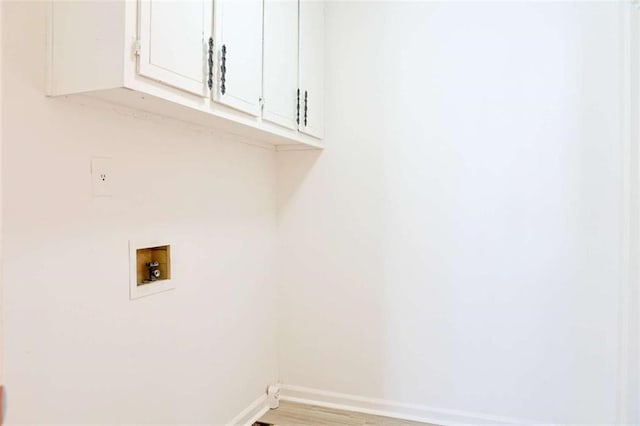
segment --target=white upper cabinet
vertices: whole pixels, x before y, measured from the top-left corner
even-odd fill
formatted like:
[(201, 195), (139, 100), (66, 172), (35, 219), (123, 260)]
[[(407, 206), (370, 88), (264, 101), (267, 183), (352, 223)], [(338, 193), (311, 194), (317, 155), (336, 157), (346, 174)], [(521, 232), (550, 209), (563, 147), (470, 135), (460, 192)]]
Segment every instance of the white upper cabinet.
[(299, 60), (298, 55), (298, 0), (264, 0), (264, 30), (263, 97), (264, 101), (263, 112), (263, 119), (290, 129), (297, 129), (297, 100)]
[(139, 0), (139, 52), (138, 71), (141, 75), (185, 91), (202, 96), (207, 96), (206, 78), (207, 42), (211, 32), (212, 10), (211, 0), (186, 0), (178, 1), (156, 0)]
[(47, 43), (47, 95), (66, 96), (72, 101), (78, 94), (82, 103), (91, 101), (85, 96), (125, 107), (122, 112), (138, 117), (157, 116), (200, 126), (235, 137), (240, 141), (285, 150), (304, 148), (322, 148), (323, 119), (324, 2), (312, 0), (139, 0), (71, 1), (48, 0)]
[(212, 96), (214, 100), (231, 107), (255, 116), (260, 116), (261, 111), (262, 81), (262, 42), (263, 0), (215, 0), (214, 5), (215, 18), (214, 23), (214, 43), (217, 49), (215, 61), (217, 70)]
[(300, 0), (299, 7), (299, 32), (300, 82), (301, 95), (300, 100), (301, 107), (299, 128), (301, 132), (319, 138), (323, 138), (324, 113), (324, 2), (312, 0)]

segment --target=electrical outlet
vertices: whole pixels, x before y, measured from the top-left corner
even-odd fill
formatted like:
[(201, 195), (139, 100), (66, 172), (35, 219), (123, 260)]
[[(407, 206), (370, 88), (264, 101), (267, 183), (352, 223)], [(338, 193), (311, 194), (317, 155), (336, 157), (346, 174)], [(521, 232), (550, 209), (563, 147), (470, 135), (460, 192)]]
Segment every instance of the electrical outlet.
[(94, 197), (108, 197), (113, 195), (113, 180), (111, 164), (111, 158), (93, 158), (91, 161), (91, 168), (93, 192)]

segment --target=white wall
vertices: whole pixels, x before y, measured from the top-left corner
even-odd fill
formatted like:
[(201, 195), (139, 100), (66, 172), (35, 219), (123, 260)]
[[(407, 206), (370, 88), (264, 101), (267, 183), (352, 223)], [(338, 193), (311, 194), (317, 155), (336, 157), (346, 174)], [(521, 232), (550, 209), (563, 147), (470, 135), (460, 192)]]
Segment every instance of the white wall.
[(622, 227), (621, 44), (619, 7), (614, 2), (477, 2), (471, 3), (329, 2), (327, 6), (327, 149), (322, 153), (279, 154), (279, 225), (281, 241), (281, 380), (290, 384), (428, 406), (561, 423), (612, 423), (616, 417), (619, 300), (622, 276)]
[[(275, 153), (166, 124), (139, 120), (125, 114), (44, 97), (46, 3), (42, 2), (6, 2), (3, 22), (3, 147), (5, 320), (5, 376), (9, 398), (8, 423), (89, 424), (145, 423), (168, 424), (220, 424), (231, 419), (264, 392), (264, 386), (277, 380), (273, 286), (273, 252), (276, 228)], [(159, 237), (172, 243), (177, 290), (129, 302), (128, 296), (128, 238)], [(111, 199), (92, 199), (89, 168), (91, 156), (113, 156), (117, 194)]]
[[(3, 352), (1, 349), (4, 343), (3, 339), (4, 335), (3, 329), (4, 319), (3, 294), (3, 275), (2, 270), (3, 266), (2, 255), (2, 176), (2, 163), (1, 159), (2, 151), (2, 130), (3, 126), (2, 119), (2, 57), (1, 51), (2, 41), (2, 32), (0, 29), (0, 386), (2, 386), (4, 382), (4, 369)], [(3, 419), (3, 395), (0, 395), (0, 419)], [(0, 1), (0, 23), (2, 22), (3, 10), (3, 3), (5, 2)]]
[[(276, 201), (276, 156), (270, 152), (171, 125), (134, 119), (127, 114), (43, 97), (45, 4), (36, 2), (9, 2), (2, 20), (2, 162), (5, 337), (2, 350), (10, 399), (8, 423), (225, 423), (279, 377), (286, 383), (436, 407), (566, 423), (611, 423), (615, 418), (623, 207), (620, 67), (619, 12), (614, 3), (423, 3), (329, 2), (327, 17), (327, 151), (278, 154), (278, 197)], [(128, 238), (163, 237), (173, 242), (178, 290), (132, 302), (128, 300)], [(91, 156), (113, 156), (118, 192), (112, 199), (92, 199), (89, 170)], [(280, 208), (280, 375), (276, 372), (275, 315), (272, 300), (276, 207)]]
[(628, 243), (628, 269), (631, 285), (622, 288), (622, 313), (621, 368), (621, 373), (629, 379), (621, 382), (621, 393), (620, 404), (621, 418), (633, 424), (640, 424), (640, 360), (639, 356), (640, 332), (639, 312), (640, 302), (639, 274), (640, 234), (640, 194), (638, 190), (640, 186), (639, 177), (640, 153), (638, 141), (639, 134), (640, 92), (640, 9), (632, 7), (629, 14), (623, 14), (623, 28), (628, 28), (629, 40), (626, 41), (624, 49), (628, 49), (629, 54), (625, 61), (623, 72), (627, 74), (626, 80), (630, 90), (623, 91), (628, 95), (623, 97), (627, 111), (623, 124), (623, 129), (629, 136), (630, 141), (623, 155), (629, 159), (628, 164), (629, 187), (625, 191), (628, 195), (629, 207), (628, 211), (630, 232), (625, 233)]

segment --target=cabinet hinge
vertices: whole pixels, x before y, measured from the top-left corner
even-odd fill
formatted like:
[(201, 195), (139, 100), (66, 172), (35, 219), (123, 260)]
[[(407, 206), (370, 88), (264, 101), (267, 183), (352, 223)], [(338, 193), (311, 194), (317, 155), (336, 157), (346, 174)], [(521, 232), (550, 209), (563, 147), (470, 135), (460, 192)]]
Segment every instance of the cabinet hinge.
[(261, 109), (264, 109), (265, 103), (265, 99), (262, 97), (260, 97), (259, 100), (259, 105)]
[(137, 56), (141, 56), (140, 55), (141, 48), (140, 41), (136, 39), (133, 43), (132, 48), (133, 55)]

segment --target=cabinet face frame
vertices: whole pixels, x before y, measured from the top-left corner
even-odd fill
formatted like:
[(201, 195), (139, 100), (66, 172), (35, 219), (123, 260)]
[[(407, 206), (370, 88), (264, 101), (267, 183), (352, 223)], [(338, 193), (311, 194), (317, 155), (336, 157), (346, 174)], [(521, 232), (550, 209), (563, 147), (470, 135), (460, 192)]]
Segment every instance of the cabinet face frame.
[(137, 66), (137, 71), (140, 75), (184, 91), (203, 97), (207, 97), (207, 45), (209, 36), (211, 32), (212, 0), (198, 0), (202, 7), (202, 17), (201, 54), (200, 59), (202, 71), (198, 80), (154, 63), (152, 56), (152, 38), (151, 33), (153, 29), (152, 3), (158, 0), (138, 0), (137, 5), (138, 18), (137, 22), (139, 47)]
[[(262, 31), (264, 5), (264, 1), (248, 0), (214, 0), (213, 15), (214, 61), (214, 83), (211, 92), (211, 100), (257, 117), (261, 117), (262, 76), (263, 50)], [(256, 39), (259, 52), (255, 58), (257, 69), (252, 82), (240, 82), (245, 85), (252, 84), (256, 85), (256, 92), (247, 97), (237, 94), (233, 82), (234, 63), (233, 58), (235, 46), (230, 45), (225, 37), (225, 23), (227, 24), (225, 15), (226, 5), (231, 2), (243, 3), (250, 6), (260, 5), (259, 35)], [(222, 72), (223, 60), (228, 70), (225, 76)], [(225, 83), (225, 93), (221, 93), (223, 79)], [(223, 59), (223, 47), (226, 47), (227, 53)], [(227, 81), (232, 77), (231, 84)]]

